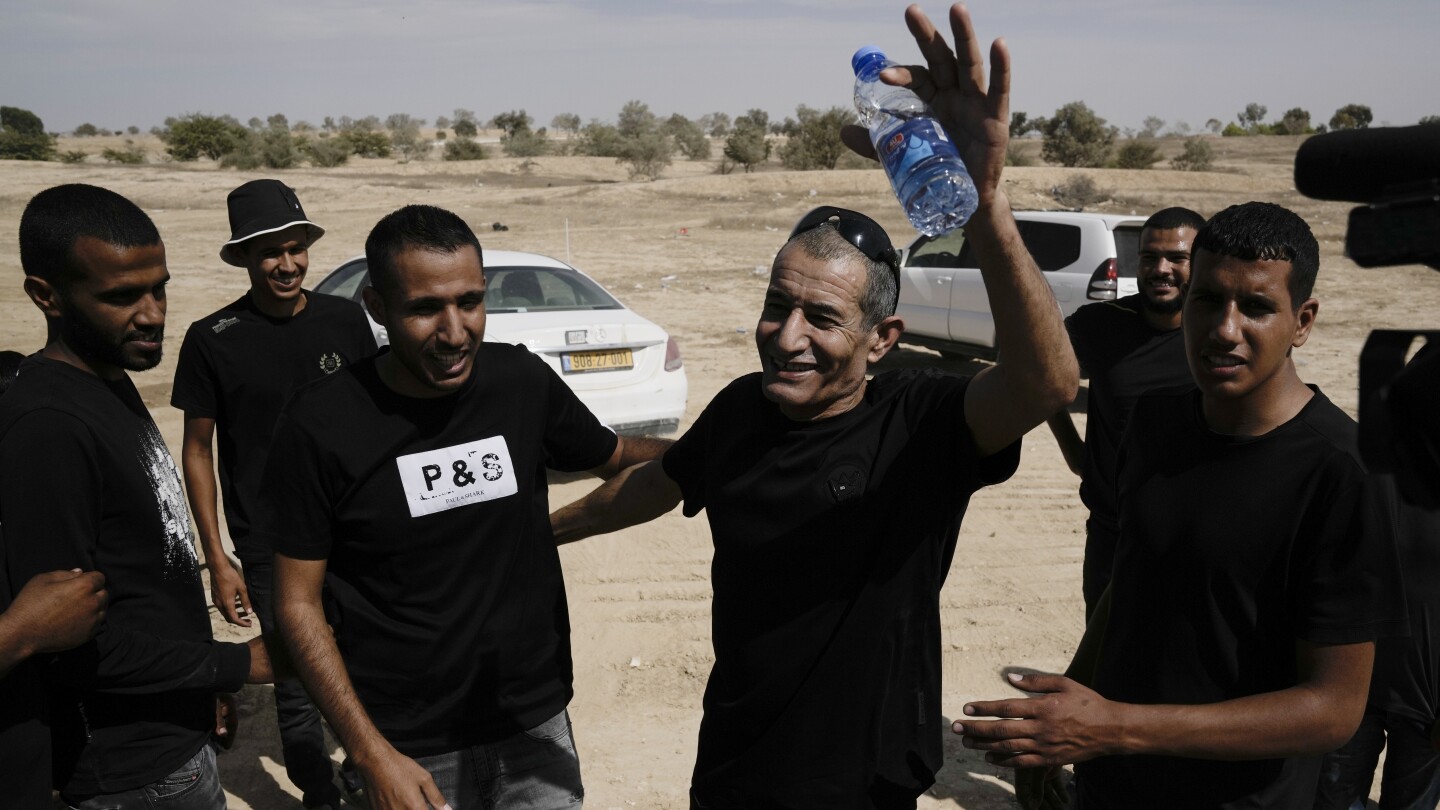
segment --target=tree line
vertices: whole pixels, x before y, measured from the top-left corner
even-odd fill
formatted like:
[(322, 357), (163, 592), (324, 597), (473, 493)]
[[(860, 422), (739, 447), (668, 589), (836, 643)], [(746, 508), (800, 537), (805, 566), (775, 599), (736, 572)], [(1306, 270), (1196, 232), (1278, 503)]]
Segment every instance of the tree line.
[[(800, 104), (794, 116), (773, 122), (767, 112), (756, 108), (734, 117), (719, 111), (692, 120), (678, 113), (662, 118), (634, 99), (623, 106), (613, 123), (562, 112), (542, 127), (523, 109), (501, 112), (484, 121), (471, 110), (461, 109), (435, 119), (433, 138), (422, 133), (427, 121), (401, 112), (385, 117), (325, 117), (318, 126), (302, 120), (292, 124), (283, 113), (241, 122), (233, 116), (193, 113), (169, 118), (149, 131), (165, 144), (164, 159), (185, 162), (206, 158), (235, 169), (290, 168), (304, 164), (324, 168), (344, 165), (351, 157), (462, 161), (487, 159), (491, 149), (477, 140), (482, 124), (500, 132), (499, 148), (506, 156), (579, 155), (613, 158), (628, 167), (632, 177), (659, 178), (677, 155), (689, 160), (709, 160), (714, 140), (722, 146), (718, 172), (752, 171), (776, 157), (787, 170), (811, 170), (870, 165), (849, 153), (839, 139), (840, 127), (856, 118), (849, 108), (814, 109)], [(1137, 132), (1111, 126), (1080, 100), (1062, 106), (1049, 118), (1013, 112), (1009, 128), (1014, 141), (1036, 132), (1043, 139), (1041, 155), (1046, 162), (1069, 167), (1149, 168), (1162, 159), (1156, 141), (1167, 122), (1151, 115)], [(0, 107), (0, 158), (83, 162), (89, 156), (82, 150), (56, 151), (57, 134), (46, 132), (38, 115), (18, 107)], [(1228, 124), (1210, 118), (1205, 129), (1220, 136), (1297, 135), (1327, 131), (1327, 124), (1312, 126), (1310, 112), (1296, 106), (1267, 124), (1268, 107), (1251, 102)], [(1182, 153), (1169, 161), (1173, 169), (1208, 170), (1213, 164), (1213, 147), (1182, 121), (1171, 127), (1167, 135), (1186, 138)], [(1370, 107), (1362, 104), (1346, 104), (1329, 119), (1328, 130), (1366, 128), (1374, 121)], [(147, 153), (128, 138), (123, 148), (105, 148), (100, 155), (110, 163), (144, 163)], [(86, 122), (71, 134), (81, 137), (122, 133)], [(1010, 162), (1022, 165), (1031, 159), (1012, 141)], [(1440, 124), (1440, 116), (1425, 116), (1420, 124)], [(139, 135), (138, 127), (128, 126), (123, 133)]]

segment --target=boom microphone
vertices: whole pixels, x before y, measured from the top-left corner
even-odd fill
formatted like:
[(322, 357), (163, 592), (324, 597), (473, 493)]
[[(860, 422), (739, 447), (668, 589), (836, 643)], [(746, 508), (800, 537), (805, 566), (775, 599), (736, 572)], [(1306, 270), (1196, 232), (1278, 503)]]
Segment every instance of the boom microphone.
[(1440, 190), (1440, 125), (1428, 125), (1347, 130), (1316, 135), (1306, 140), (1296, 153), (1294, 175), (1296, 189), (1305, 196), (1317, 199), (1374, 203), (1396, 196)]

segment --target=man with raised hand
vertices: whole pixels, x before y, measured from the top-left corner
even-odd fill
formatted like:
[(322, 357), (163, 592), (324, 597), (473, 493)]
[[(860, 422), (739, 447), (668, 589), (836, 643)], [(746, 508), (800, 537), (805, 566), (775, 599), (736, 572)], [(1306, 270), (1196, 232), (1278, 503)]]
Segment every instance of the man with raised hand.
[(1082, 582), (1086, 616), (1090, 615), (1109, 581), (1117, 533), (1114, 488), (1114, 459), (1129, 413), (1139, 396), (1149, 390), (1194, 385), (1184, 356), (1181, 311), (1190, 274), (1190, 257), (1193, 240), (1205, 219), (1187, 208), (1165, 208), (1148, 218), (1140, 233), (1137, 280), (1139, 293), (1112, 301), (1097, 302), (1080, 307), (1065, 322), (1083, 376), (1088, 377), (1086, 438), (1082, 442), (1066, 409), (1047, 420), (1071, 470), (1082, 477), (1080, 495), (1090, 514), (1087, 520)]
[(63, 800), (81, 810), (148, 808), (164, 797), (185, 808), (223, 808), (224, 802), (211, 741), (217, 722), (215, 693), (272, 680), (270, 661), (259, 637), (246, 644), (214, 642), (191, 529), (177, 469), (128, 372), (153, 369), (161, 360), (169, 278), (163, 242), (149, 217), (129, 200), (102, 188), (76, 184), (47, 189), (31, 199), (22, 216), (19, 236), (25, 291), (47, 320), (47, 345), (26, 361), (16, 382), (0, 399), (0, 521), (4, 530), (4, 572), (11, 590), (38, 573), (80, 568), (102, 573), (110, 599), (105, 619), (94, 639), (67, 652), (33, 660), (49, 692), (56, 771)]
[(470, 227), (454, 213), (430, 206), (406, 206), (380, 220), (365, 243), (371, 284), (363, 293), (368, 310), (388, 331), (390, 347), (300, 390), (281, 413), (264, 477), (258, 533), (276, 549), (276, 614), (299, 673), (362, 776), (371, 810), (399, 808), (561, 807), (581, 803), (584, 789), (566, 707), (573, 694), (568, 615), (559, 558), (548, 520), (547, 468), (607, 475), (659, 455), (670, 441), (619, 437), (600, 423), (549, 366), (520, 346), (484, 341), (486, 284), (481, 247)]
[[(897, 257), (885, 232), (867, 216), (824, 207), (805, 215), (775, 259), (755, 334), (761, 369), (725, 387), (662, 460), (633, 468), (551, 517), (562, 543), (622, 528), (664, 514), (683, 500), (687, 517), (705, 509), (714, 539), (712, 635), (716, 660), (708, 682), (690, 798), (694, 808), (913, 808), (943, 763), (939, 601), (969, 497), (978, 488), (1008, 479), (1018, 465), (1021, 436), (1073, 399), (1079, 377), (1053, 294), (1024, 247), (1000, 181), (1008, 135), (1009, 52), (999, 40), (991, 49), (992, 74), (988, 87), (969, 15), (957, 4), (949, 15), (958, 49), (954, 53), (917, 6), (905, 15), (928, 66), (887, 69), (882, 80), (909, 86), (926, 100), (957, 145), (976, 182), (980, 205), (965, 230), (975, 246), (1005, 356), (972, 379), (916, 368), (867, 376), (899, 339)], [(873, 155), (863, 130), (846, 130), (846, 141)]]
[(1303, 219), (1278, 205), (1253, 202), (1220, 211), (1196, 235), (1183, 319), (1186, 355), (1197, 389), (1150, 392), (1135, 404), (1116, 464), (1120, 530), (1112, 581), (1091, 619), (1067, 676), (1011, 675), (1012, 684), (1035, 697), (966, 704), (964, 715), (1008, 719), (957, 721), (967, 747), (986, 751), (990, 762), (1023, 768), (1027, 796), (1040, 797), (1037, 782), (1060, 764), (1075, 763), (1080, 808), (1311, 808), (1322, 755), (1344, 744), (1358, 727), (1366, 702), (1376, 639), (1404, 631), (1405, 617), (1392, 524), (1394, 505), (1385, 482), (1367, 475), (1358, 456), (1355, 422), (1297, 374), (1292, 352), (1307, 342), (1320, 307), (1312, 292), (1319, 263), (1317, 242)]
[[(260, 178), (237, 187), (226, 198), (232, 237), (219, 248), (222, 261), (247, 270), (251, 288), (239, 299), (192, 324), (184, 336), (170, 403), (186, 413), (182, 461), (187, 493), (209, 569), (213, 603), (229, 623), (250, 627), (252, 609), (266, 633), (275, 628), (272, 604), (273, 549), (253, 536), (253, 521), (271, 435), (282, 406), (299, 387), (374, 353), (376, 345), (365, 313), (353, 302), (303, 289), (311, 246), (325, 231), (308, 219), (294, 190), (277, 180)], [(307, 807), (339, 806), (340, 800), (319, 714), (296, 678), (276, 682), (274, 696), (285, 769)], [(228, 530), (244, 573), (238, 572), (224, 548), (218, 513), (214, 450), (218, 442), (220, 482)]]

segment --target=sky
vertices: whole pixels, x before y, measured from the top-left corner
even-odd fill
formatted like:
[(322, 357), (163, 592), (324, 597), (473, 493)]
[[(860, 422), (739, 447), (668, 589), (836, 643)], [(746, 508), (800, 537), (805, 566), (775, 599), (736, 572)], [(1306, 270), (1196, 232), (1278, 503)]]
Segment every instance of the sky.
[[(243, 121), (280, 112), (293, 122), (404, 113), (431, 121), (464, 107), (487, 119), (499, 112), (523, 108), (542, 126), (562, 112), (612, 122), (625, 102), (639, 99), (661, 116), (764, 109), (778, 121), (797, 107), (849, 106), (854, 86), (848, 58), (860, 45), (875, 44), (901, 64), (920, 60), (903, 22), (903, 4), (860, 0), (250, 0), (3, 0), (0, 4), (0, 104), (33, 110), (51, 131), (65, 132), (86, 121), (102, 128), (149, 127), (186, 113), (230, 114)], [(1116, 127), (1138, 129), (1148, 115), (1201, 130), (1209, 119), (1231, 122), (1252, 101), (1267, 106), (1269, 122), (1298, 105), (1320, 124), (1348, 102), (1370, 105), (1376, 124), (1404, 125), (1440, 112), (1439, 3), (1434, 0), (976, 0), (968, 5), (984, 43), (1003, 35), (1013, 54), (1011, 110), (1042, 116), (1080, 99)], [(945, 4), (921, 4), (949, 36)]]

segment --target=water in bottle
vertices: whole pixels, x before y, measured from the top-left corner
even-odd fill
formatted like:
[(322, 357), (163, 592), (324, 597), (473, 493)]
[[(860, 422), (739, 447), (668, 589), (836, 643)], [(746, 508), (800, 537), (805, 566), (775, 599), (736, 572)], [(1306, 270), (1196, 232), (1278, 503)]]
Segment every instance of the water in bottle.
[(854, 101), (862, 122), (868, 129), (877, 154), (910, 221), (917, 231), (932, 237), (961, 227), (974, 212), (978, 202), (975, 186), (955, 147), (939, 123), (934, 120), (927, 105), (907, 88), (884, 84), (878, 76), (881, 71), (892, 64), (878, 48), (867, 46), (854, 53), (852, 64), (856, 77)]

